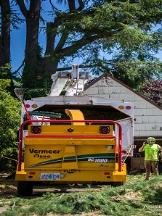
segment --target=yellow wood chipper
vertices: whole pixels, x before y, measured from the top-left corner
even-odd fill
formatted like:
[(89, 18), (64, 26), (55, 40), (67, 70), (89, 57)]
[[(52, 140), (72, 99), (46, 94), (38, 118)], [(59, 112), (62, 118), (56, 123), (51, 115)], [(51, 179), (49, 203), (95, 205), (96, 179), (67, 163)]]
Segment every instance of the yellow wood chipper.
[(131, 103), (120, 101), (113, 101), (108, 98), (94, 96), (70, 95), (72, 96), (49, 95), (48, 97), (36, 98), (30, 100), (24, 101), (22, 108), (22, 121), (19, 134), (19, 156), (15, 179), (18, 183), (17, 189), (19, 195), (31, 195), (33, 190), (33, 183), (40, 182), (49, 182), (55, 184), (71, 184), (80, 183), (84, 184), (103, 183), (108, 183), (114, 185), (120, 185), (126, 181), (127, 173), (126, 165), (123, 161), (123, 157), (133, 154), (130, 150), (133, 140), (133, 107)]

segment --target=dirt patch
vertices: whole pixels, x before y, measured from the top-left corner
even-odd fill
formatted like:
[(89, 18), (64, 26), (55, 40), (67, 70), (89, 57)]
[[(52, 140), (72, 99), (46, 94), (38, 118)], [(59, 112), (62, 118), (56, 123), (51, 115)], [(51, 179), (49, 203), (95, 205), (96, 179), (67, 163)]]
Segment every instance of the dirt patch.
[(139, 190), (138, 192), (129, 192), (124, 195), (124, 197), (128, 199), (129, 200), (142, 200), (142, 194)]
[(14, 183), (10, 182), (11, 183), (7, 182), (2, 184), (0, 184), (0, 197), (3, 198), (1, 197), (5, 198), (9, 198), (15, 196), (16, 196), (17, 192), (17, 187), (15, 181)]
[(7, 210), (8, 207), (0, 207), (0, 213), (2, 213), (2, 212)]

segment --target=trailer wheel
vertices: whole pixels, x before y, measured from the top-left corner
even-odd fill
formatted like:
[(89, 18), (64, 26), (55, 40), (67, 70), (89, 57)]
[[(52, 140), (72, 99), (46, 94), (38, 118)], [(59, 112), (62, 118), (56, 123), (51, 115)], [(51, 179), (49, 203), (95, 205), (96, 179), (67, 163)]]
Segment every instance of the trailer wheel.
[(32, 194), (33, 190), (33, 182), (23, 181), (18, 181), (17, 186), (17, 191), (18, 195), (26, 196), (30, 196)]

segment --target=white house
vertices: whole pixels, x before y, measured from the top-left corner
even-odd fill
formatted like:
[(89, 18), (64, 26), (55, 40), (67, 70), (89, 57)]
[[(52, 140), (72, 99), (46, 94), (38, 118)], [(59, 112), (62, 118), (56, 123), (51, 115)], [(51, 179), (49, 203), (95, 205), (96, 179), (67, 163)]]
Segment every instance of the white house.
[(103, 75), (99, 77), (90, 83), (86, 85), (84, 90), (84, 94), (93, 95), (98, 95), (106, 97), (117, 100), (123, 100), (127, 102), (132, 102), (134, 105), (134, 139), (135, 143), (133, 144), (139, 145), (149, 136), (155, 137), (157, 141), (157, 143), (162, 144), (162, 107), (160, 107), (156, 104), (148, 99), (139, 94), (123, 83), (118, 80), (107, 74), (103, 74)]

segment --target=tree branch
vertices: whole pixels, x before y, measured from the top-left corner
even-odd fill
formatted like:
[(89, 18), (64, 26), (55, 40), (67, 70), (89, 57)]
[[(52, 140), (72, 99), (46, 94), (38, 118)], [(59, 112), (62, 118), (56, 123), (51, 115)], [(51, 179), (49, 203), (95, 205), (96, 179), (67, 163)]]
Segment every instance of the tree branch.
[[(92, 65), (79, 65), (79, 68), (90, 68), (94, 67), (99, 66), (98, 64), (94, 64)], [(60, 71), (73, 69), (71, 67), (67, 67), (65, 68), (56, 68), (55, 71)]]
[(75, 11), (76, 10), (75, 5), (75, 0), (68, 0), (68, 4), (70, 13)]
[(58, 17), (56, 17), (54, 21), (55, 22), (47, 22), (47, 44), (45, 54), (51, 54), (53, 52), (55, 39), (57, 34), (58, 33), (51, 30), (54, 29), (58, 27), (61, 23), (62, 22), (60, 18)]
[[(70, 33), (63, 32), (58, 44), (57, 45), (55, 49), (55, 51), (56, 53), (60, 51), (63, 47), (64, 46), (69, 34)], [(68, 0), (69, 12), (70, 10), (69, 14), (73, 13), (74, 12), (79, 10), (77, 8), (76, 10), (75, 4), (75, 0)], [(59, 19), (62, 17), (58, 16), (57, 16), (55, 20), (53, 26), (52, 24), (50, 25), (54, 27), (52, 28), (57, 28), (59, 25), (60, 24), (62, 23), (62, 19)], [(79, 0), (79, 6), (80, 4), (79, 8), (82, 9), (80, 8), (84, 7), (84, 5), (82, 1), (83, 0)], [(51, 1), (51, 0), (50, 1), (50, 2), (52, 5), (52, 7), (54, 7)], [(55, 37), (56, 37), (56, 33), (55, 35), (52, 36)], [(66, 28), (65, 26), (65, 30), (66, 32)], [(52, 40), (52, 37), (51, 38)]]
[(19, 5), (21, 11), (25, 18), (27, 17), (27, 10), (23, 0), (17, 0), (17, 4)]
[(60, 11), (60, 10), (56, 8), (53, 4), (51, 0), (49, 0), (50, 3), (53, 10), (56, 11)]
[(100, 35), (98, 32), (98, 34), (94, 31), (95, 32), (92, 32), (88, 33), (90, 32), (85, 33), (83, 37), (79, 40), (73, 43), (74, 44), (61, 50), (54, 50), (53, 54), (60, 54), (65, 56), (69, 56), (78, 51), (78, 49), (79, 49), (88, 44), (89, 44), (98, 39), (108, 37), (110, 38), (113, 34), (115, 32), (108, 32), (104, 34), (103, 33), (102, 31)]
[[(72, 44), (74, 45), (65, 48), (61, 50), (57, 50), (57, 51), (56, 53), (54, 49), (54, 54), (59, 54), (63, 55), (68, 56), (78, 51), (78, 49), (79, 49), (84, 46), (88, 44), (89, 44), (97, 39), (103, 38), (103, 35), (101, 34), (95, 34), (91, 35), (92, 33), (90, 34), (89, 32), (87, 33), (79, 40), (74, 43)], [(106, 35), (110, 37), (112, 35), (108, 34), (110, 35)]]
[(22, 63), (16, 71), (12, 72), (12, 75), (19, 73), (20, 76), (21, 74), (19, 72), (19, 70), (23, 67), (25, 63), (25, 58)]
[(79, 6), (77, 10), (81, 11), (84, 7), (84, 4), (82, 0), (78, 0)]
[(59, 42), (56, 47), (55, 50), (56, 53), (60, 51), (63, 47), (64, 46), (66, 41), (68, 37), (68, 33), (63, 33), (59, 41)]

